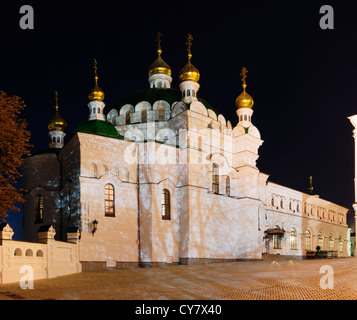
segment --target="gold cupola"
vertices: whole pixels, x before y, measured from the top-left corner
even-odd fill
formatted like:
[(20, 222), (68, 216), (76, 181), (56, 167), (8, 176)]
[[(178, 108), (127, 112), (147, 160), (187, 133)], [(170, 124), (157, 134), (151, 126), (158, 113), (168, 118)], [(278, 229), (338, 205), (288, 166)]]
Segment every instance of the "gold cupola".
[(254, 100), (253, 99), (246, 91), (246, 87), (247, 87), (245, 79), (246, 79), (248, 71), (245, 67), (243, 67), (240, 74), (242, 77), (242, 83), (243, 81), (242, 88), (243, 86), (243, 91), (236, 99), (235, 103), (238, 109), (245, 108), (252, 108), (254, 104)]
[(58, 94), (56, 90), (55, 93), (55, 100), (56, 104), (55, 108), (56, 112), (55, 114), (50, 120), (48, 124), (48, 129), (51, 131), (60, 131), (64, 132), (67, 126), (67, 124), (66, 122), (59, 113), (58, 110)]
[(157, 52), (158, 56), (157, 59), (150, 65), (148, 73), (149, 77), (156, 74), (164, 74), (170, 76), (171, 76), (171, 69), (169, 65), (161, 58), (162, 51), (161, 46), (161, 40), (162, 34), (158, 31), (157, 34), (156, 40), (158, 44)]
[(95, 85), (91, 91), (88, 97), (90, 101), (103, 101), (104, 99), (104, 94), (103, 90), (99, 87), (98, 83), (97, 68), (97, 63), (96, 59), (94, 59), (94, 63), (95, 79)]
[(193, 37), (189, 34), (186, 42), (188, 54), (188, 62), (181, 70), (179, 74), (179, 78), (181, 82), (187, 81), (191, 81), (198, 82), (200, 78), (200, 74), (197, 68), (194, 67), (191, 62), (192, 55), (191, 53), (191, 49)]

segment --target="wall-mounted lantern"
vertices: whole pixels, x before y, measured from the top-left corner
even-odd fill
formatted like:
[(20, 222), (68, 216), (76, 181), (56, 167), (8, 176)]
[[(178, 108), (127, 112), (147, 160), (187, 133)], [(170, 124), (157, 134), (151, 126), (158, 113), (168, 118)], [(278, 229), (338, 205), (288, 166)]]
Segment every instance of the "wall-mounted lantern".
[(95, 219), (95, 221), (94, 219), (92, 223), (93, 227), (92, 232), (92, 236), (94, 236), (94, 234), (97, 230), (98, 221)]

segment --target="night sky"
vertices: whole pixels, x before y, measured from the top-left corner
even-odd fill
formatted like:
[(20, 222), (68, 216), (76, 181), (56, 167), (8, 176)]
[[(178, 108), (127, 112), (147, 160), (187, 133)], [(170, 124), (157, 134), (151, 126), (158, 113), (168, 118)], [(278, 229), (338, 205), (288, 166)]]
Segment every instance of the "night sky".
[[(357, 8), (346, 1), (248, 1), (213, 2), (203, 1), (188, 2), (132, 1), (127, 3), (110, 1), (85, 2), (81, 1), (64, 2), (46, 1), (27, 2), (9, 1), (1, 3), (0, 12), (1, 41), (0, 60), (0, 89), (25, 99), (27, 107), (22, 116), (27, 119), (34, 152), (48, 147), (49, 141), (47, 123), (55, 111), (54, 90), (59, 92), (59, 111), (68, 123), (67, 139), (79, 123), (88, 119), (88, 94), (94, 84), (93, 57), (98, 60), (99, 85), (105, 93), (106, 113), (122, 97), (135, 91), (149, 87), (147, 71), (150, 65), (156, 58), (156, 31), (162, 32), (162, 57), (172, 68), (173, 88), (179, 88), (178, 72), (187, 63), (186, 38), (188, 33), (193, 34), (192, 63), (201, 73), (199, 95), (235, 125), (238, 121), (234, 101), (241, 92), (240, 70), (244, 65), (248, 70), (247, 91), (255, 100), (252, 122), (259, 129), (264, 142), (259, 151), (260, 156), (257, 165), (261, 171), (270, 175), (270, 181), (298, 190), (306, 192), (309, 185), (309, 175), (313, 176), (314, 191), (323, 198), (351, 209), (354, 201), (354, 144), (352, 136), (353, 128), (347, 117), (357, 112)], [(22, 30), (19, 25), (20, 6), (30, 4), (34, 10), (34, 30)], [(330, 4), (334, 10), (334, 30), (322, 30), (319, 25), (321, 5)], [(353, 213), (349, 213), (349, 225), (353, 226)]]

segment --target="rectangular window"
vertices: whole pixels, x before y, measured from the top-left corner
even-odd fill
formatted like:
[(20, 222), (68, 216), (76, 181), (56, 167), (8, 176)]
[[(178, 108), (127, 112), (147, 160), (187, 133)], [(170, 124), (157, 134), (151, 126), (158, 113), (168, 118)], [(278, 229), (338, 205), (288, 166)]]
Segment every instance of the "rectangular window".
[(170, 214), (170, 192), (166, 189), (165, 188), (162, 192), (161, 206), (162, 208), (161, 212), (163, 221), (164, 220), (169, 220), (171, 219)]
[(274, 249), (281, 249), (281, 236), (274, 234), (273, 237), (273, 241)]

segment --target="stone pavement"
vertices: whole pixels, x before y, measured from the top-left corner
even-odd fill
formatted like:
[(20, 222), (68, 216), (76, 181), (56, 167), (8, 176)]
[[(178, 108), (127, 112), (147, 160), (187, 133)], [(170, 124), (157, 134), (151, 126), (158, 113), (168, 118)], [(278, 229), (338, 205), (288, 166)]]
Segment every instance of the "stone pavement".
[[(82, 299), (109, 300), (113, 299), (124, 300), (182, 300), (204, 300), (208, 299), (217, 300), (343, 300), (357, 299), (357, 259), (353, 258), (337, 259), (268, 261), (215, 263), (204, 265), (183, 265), (163, 267), (125, 269), (113, 271), (88, 272), (55, 278), (35, 281), (33, 289), (22, 290), (18, 284), (0, 285), (0, 299), (56, 299), (67, 300)], [(320, 269), (324, 264), (333, 267), (334, 289), (321, 289), (320, 280), (326, 273), (320, 273)]]

